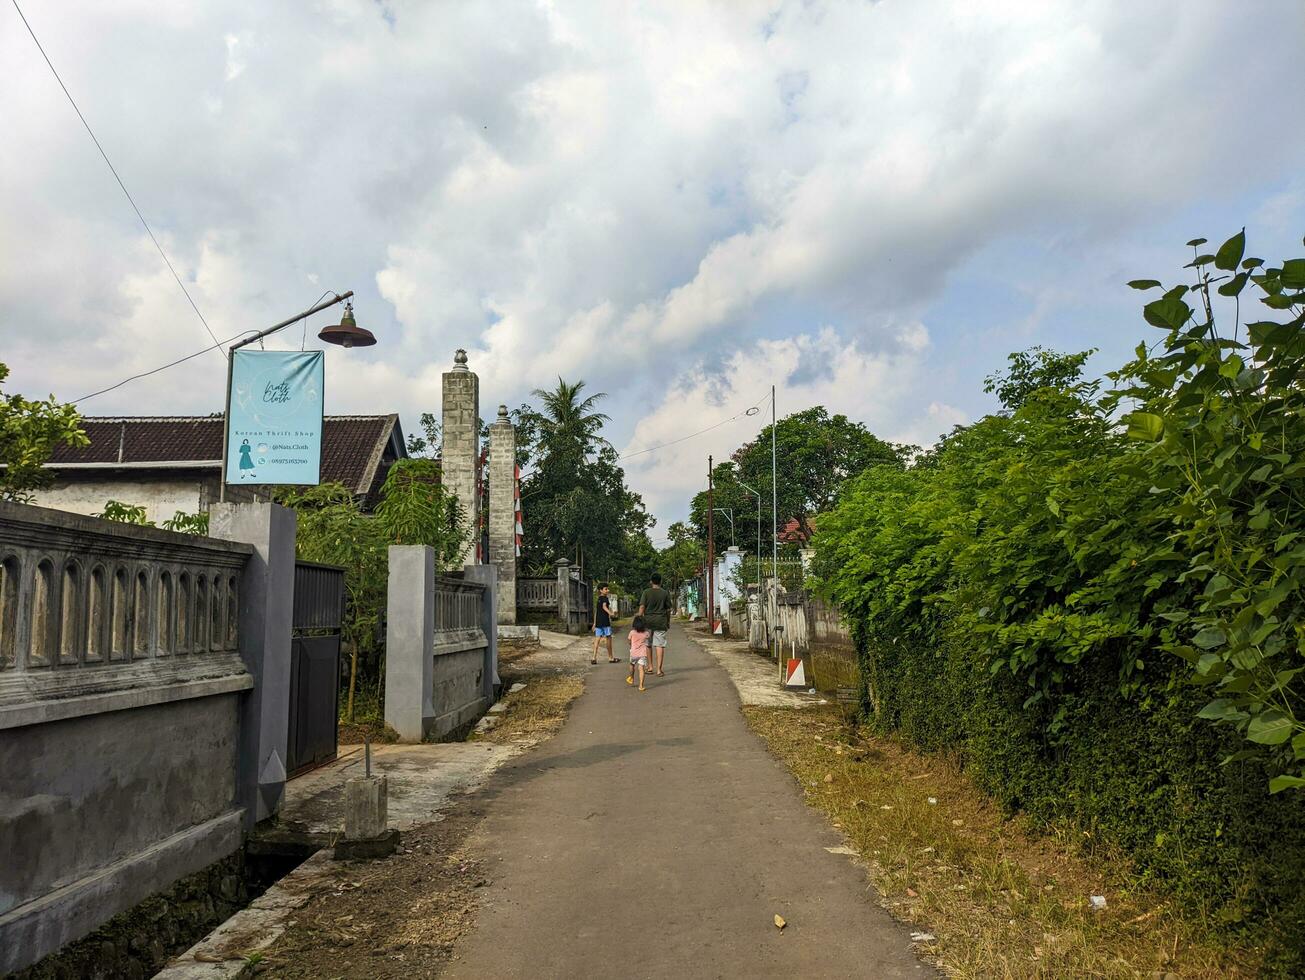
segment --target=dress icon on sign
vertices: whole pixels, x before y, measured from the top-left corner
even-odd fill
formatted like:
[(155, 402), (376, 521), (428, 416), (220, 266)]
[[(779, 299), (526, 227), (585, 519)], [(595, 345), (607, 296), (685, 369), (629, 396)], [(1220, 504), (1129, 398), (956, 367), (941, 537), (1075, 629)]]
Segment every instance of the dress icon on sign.
[(254, 463), (251, 457), (251, 448), (247, 439), (244, 439), (238, 450), (240, 454), (239, 468), (241, 473), (241, 479), (246, 478), (246, 471), (248, 471), (248, 476), (255, 477), (254, 467)]

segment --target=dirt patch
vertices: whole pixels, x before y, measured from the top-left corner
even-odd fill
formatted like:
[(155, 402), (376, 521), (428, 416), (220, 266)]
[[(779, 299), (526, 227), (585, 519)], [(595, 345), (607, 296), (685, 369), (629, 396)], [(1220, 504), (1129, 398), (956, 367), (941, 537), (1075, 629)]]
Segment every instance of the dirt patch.
[[(916, 948), (955, 977), (1049, 978), (1066, 976), (1208, 978), (1255, 977), (1255, 951), (1225, 948), (1164, 897), (1144, 888), (1129, 874), (1128, 862), (1083, 840), (1081, 832), (1037, 833), (1021, 819), (1007, 819), (948, 759), (917, 754), (890, 740), (872, 737), (845, 724), (836, 705), (799, 710), (745, 706), (747, 722), (797, 777), (808, 804), (823, 810), (848, 839), (849, 846), (894, 914), (918, 927)], [(1095, 908), (1091, 896), (1103, 897), (1105, 908)]]
[(467, 838), (482, 816), (478, 808), (469, 804), (451, 811), (443, 820), (406, 832), (399, 853), (378, 862), (341, 863), (294, 916), (282, 937), (260, 958), (254, 970), (281, 977), (351, 977), (404, 978), (434, 975), (449, 960), (455, 941), (473, 924), (477, 890), (488, 885), (479, 861), (468, 853)]

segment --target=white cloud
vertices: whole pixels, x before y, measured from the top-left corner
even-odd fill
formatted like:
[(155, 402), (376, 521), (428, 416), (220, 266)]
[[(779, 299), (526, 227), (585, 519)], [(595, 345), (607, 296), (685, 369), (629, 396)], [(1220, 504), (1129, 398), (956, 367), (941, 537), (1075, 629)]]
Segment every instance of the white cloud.
[[(27, 13), (217, 334), (261, 328), (309, 305), (323, 289), (356, 289), (359, 322), (378, 333), (378, 347), (328, 357), (330, 411), (436, 410), (440, 376), (458, 346), (470, 349), (486, 405), (517, 402), (561, 373), (612, 393), (613, 438), (633, 444), (747, 393), (739, 358), (829, 358), (847, 385), (793, 381), (780, 407), (821, 400), (870, 422), (877, 432), (927, 438), (974, 411), (937, 366), (975, 353), (926, 342), (931, 307), (960, 267), (996, 244), (1023, 237), (1083, 251), (1080, 267), (1009, 269), (1001, 286), (1036, 305), (1020, 315), (1031, 343), (1118, 258), (1122, 243), (1194, 200), (1280, 196), (1263, 214), (1285, 227), (1303, 207), (1291, 179), (1305, 135), (1279, 125), (1269, 95), (1305, 85), (1297, 44), (1305, 9), (1292, 0), (1266, 3), (1255, 19), (1217, 0), (1183, 3), (757, 2), (440, 4), (335, 0), (320, 5), (81, 3)], [(0, 331), (14, 389), (73, 397), (209, 342), (11, 10), (0, 13), (7, 151), (0, 151)], [(209, 355), (86, 404), (86, 411), (213, 411), (221, 405), (221, 362)], [(667, 514), (683, 506), (670, 485), (643, 488)], [(1238, 64), (1210, 85), (1210, 64)], [(669, 387), (688, 366), (687, 388)]]
[[(770, 384), (776, 385), (776, 409), (781, 416), (818, 404), (863, 422), (885, 437), (900, 404), (921, 386), (923, 361), (928, 347), (927, 331), (917, 322), (896, 331), (891, 352), (872, 353), (845, 342), (830, 328), (779, 340), (763, 340), (733, 352), (717, 367), (699, 365), (669, 380), (660, 400), (639, 422), (622, 450), (627, 477), (654, 513), (681, 515), (692, 495), (705, 486), (708, 453), (721, 462), (770, 422)], [(952, 419), (963, 420), (963, 415), (948, 406), (934, 402), (927, 414), (949, 430)], [(696, 437), (677, 441), (765, 401), (765, 407), (758, 415), (740, 417)]]

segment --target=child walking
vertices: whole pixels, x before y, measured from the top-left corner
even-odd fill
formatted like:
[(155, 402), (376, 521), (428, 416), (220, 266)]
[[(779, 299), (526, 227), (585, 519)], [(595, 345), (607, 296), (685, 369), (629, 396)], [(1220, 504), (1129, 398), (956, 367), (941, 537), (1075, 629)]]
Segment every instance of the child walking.
[(630, 655), (630, 673), (627, 679), (627, 684), (633, 685), (635, 674), (637, 668), (639, 682), (638, 691), (645, 691), (645, 673), (649, 666), (649, 641), (651, 637), (651, 632), (642, 616), (635, 616), (629, 631)]

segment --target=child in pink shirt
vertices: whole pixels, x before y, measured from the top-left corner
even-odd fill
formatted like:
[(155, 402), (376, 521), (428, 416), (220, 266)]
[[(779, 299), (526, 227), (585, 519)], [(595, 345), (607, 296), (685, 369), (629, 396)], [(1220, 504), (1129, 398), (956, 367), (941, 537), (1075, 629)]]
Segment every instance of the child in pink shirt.
[(642, 616), (635, 616), (629, 631), (630, 655), (630, 674), (627, 678), (627, 684), (633, 685), (637, 666), (639, 682), (638, 691), (645, 691), (645, 673), (649, 664), (649, 644), (651, 633)]

